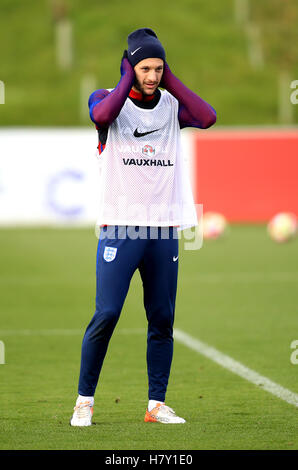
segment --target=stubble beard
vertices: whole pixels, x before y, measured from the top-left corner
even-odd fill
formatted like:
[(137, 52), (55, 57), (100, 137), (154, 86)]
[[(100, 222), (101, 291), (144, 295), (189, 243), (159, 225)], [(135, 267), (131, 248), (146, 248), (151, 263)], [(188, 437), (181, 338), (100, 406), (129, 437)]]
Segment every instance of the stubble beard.
[(141, 84), (137, 78), (135, 78), (134, 87), (141, 93), (145, 96), (150, 96), (155, 93), (155, 92), (158, 87), (158, 84), (156, 87), (152, 92), (153, 93), (147, 93), (144, 88)]

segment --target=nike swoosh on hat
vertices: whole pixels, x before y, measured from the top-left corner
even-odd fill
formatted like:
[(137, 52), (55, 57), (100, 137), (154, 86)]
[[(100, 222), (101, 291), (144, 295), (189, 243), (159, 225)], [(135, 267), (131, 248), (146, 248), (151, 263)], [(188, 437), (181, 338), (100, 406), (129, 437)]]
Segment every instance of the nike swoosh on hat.
[(131, 51), (131, 55), (134, 55), (140, 48), (141, 50), (141, 46), (137, 48), (137, 49), (132, 52)]

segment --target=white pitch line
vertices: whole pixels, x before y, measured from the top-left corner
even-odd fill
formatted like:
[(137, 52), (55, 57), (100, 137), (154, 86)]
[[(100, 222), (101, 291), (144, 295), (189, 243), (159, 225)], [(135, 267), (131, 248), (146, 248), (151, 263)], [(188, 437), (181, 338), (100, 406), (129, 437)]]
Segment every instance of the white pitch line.
[[(237, 283), (248, 283), (261, 282), (265, 283), (276, 282), (298, 282), (298, 271), (263, 272), (259, 271), (257, 272), (219, 272), (213, 273), (211, 272), (197, 273), (190, 279), (183, 279), (187, 283), (192, 282)], [(27, 286), (35, 285), (57, 285), (62, 283), (66, 285), (74, 284), (74, 280), (67, 282), (65, 280), (57, 279), (51, 279), (34, 277), (28, 277), (24, 278), (20, 276), (4, 276), (0, 276), (0, 284), (4, 285), (14, 285), (18, 284)], [(78, 283), (86, 285), (91, 285), (88, 280), (84, 281), (78, 280)]]
[(7, 336), (67, 336), (80, 335), (84, 333), (84, 330), (76, 329), (2, 329), (0, 332), (0, 337)]
[[(0, 337), (9, 336), (71, 336), (82, 335), (85, 333), (85, 329), (2, 329), (0, 332)], [(134, 328), (130, 329), (126, 328), (115, 330), (115, 333), (124, 334), (124, 335), (129, 334), (141, 334), (146, 333), (146, 329), (142, 328)]]
[(298, 407), (298, 394), (291, 391), (250, 369), (239, 362), (197, 339), (178, 329), (174, 329), (174, 338), (179, 342), (191, 349), (201, 354), (230, 371), (265, 390), (291, 405)]
[[(298, 407), (298, 394), (291, 391), (263, 376), (230, 357), (222, 353), (216, 349), (178, 329), (174, 329), (174, 339), (191, 349), (201, 354), (230, 371), (265, 390), (291, 405)], [(0, 331), (0, 337), (11, 336), (62, 336), (80, 335), (84, 334), (84, 329), (30, 329), (5, 329)], [(121, 334), (146, 334), (146, 328), (123, 328), (115, 331)]]
[(188, 283), (193, 282), (220, 283), (257, 283), (286, 282), (298, 282), (298, 272), (268, 272), (270, 273), (262, 272), (239, 272), (223, 273), (217, 272), (219, 273), (198, 273), (190, 279), (183, 280), (182, 282)]

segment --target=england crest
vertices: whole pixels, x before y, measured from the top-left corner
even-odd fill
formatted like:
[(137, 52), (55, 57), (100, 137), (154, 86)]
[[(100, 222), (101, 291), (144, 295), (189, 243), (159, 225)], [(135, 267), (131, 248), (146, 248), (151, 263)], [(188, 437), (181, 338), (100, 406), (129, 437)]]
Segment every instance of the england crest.
[(110, 262), (114, 260), (116, 256), (117, 250), (117, 248), (106, 246), (104, 252), (103, 257), (105, 261)]

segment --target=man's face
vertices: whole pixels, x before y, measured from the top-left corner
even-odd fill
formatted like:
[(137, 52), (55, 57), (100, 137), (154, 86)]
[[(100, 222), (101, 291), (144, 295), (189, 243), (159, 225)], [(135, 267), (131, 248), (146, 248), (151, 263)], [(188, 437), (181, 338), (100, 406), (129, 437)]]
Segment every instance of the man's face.
[(140, 61), (134, 68), (136, 77), (135, 82), (133, 88), (137, 91), (141, 92), (145, 95), (152, 95), (158, 87), (162, 77), (164, 64), (162, 59), (156, 58), (150, 58)]

